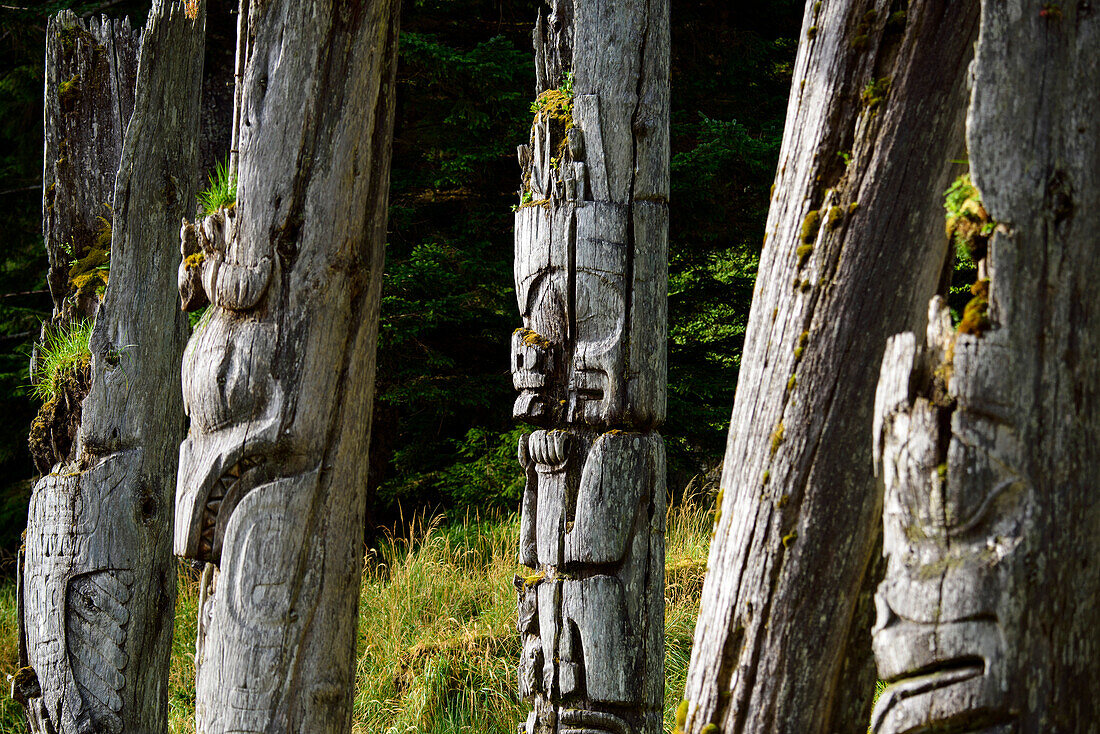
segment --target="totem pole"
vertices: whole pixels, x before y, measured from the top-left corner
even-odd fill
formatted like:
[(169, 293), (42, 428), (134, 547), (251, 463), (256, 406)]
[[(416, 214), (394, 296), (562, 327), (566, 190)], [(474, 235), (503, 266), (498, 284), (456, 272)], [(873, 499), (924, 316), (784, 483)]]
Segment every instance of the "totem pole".
[(970, 170), (975, 192), (949, 226), (978, 262), (978, 277), (956, 330), (941, 297), (932, 300), (926, 337), (904, 332), (888, 340), (878, 385), (873, 436), (877, 466), (884, 483), (884, 550), (889, 565), (876, 597), (875, 652), (879, 674), (888, 684), (875, 705), (871, 729), (878, 734), (961, 731), (994, 733), (1095, 731), (1100, 713), (1100, 572), (1100, 502), (1098, 498), (1100, 408), (1100, 286), (1100, 70), (1094, 51), (1100, 35), (1100, 17), (1086, 4), (1055, 5), (1029, 0), (1018, 3), (983, 2), (967, 128)]
[[(167, 728), (167, 688), (176, 574), (170, 539), (177, 447), (184, 430), (177, 366), (186, 340), (186, 321), (175, 306), (173, 278), (177, 263), (175, 222), (194, 206), (205, 11), (198, 3), (188, 13), (181, 2), (155, 1), (140, 42), (134, 101), (119, 159), (111, 166), (109, 156), (118, 133), (110, 125), (101, 129), (104, 151), (96, 151), (95, 115), (81, 138), (60, 139), (55, 150), (90, 156), (87, 170), (96, 181), (106, 176), (104, 165), (113, 168), (113, 213), (101, 251), (110, 253), (110, 277), (90, 335), (90, 385), (81, 405), (73, 446), (36, 485), (31, 496), (20, 592), (21, 668), (13, 681), (13, 696), (24, 704), (34, 734), (84, 734), (88, 732), (161, 732)], [(103, 34), (126, 30), (105, 21), (86, 28), (70, 15), (50, 24), (51, 43), (80, 47), (87, 54), (86, 77), (72, 76), (60, 92), (63, 110), (76, 89), (126, 100), (126, 92), (113, 89), (126, 40), (110, 43)], [(56, 209), (78, 203), (102, 212), (103, 202), (75, 196), (63, 177), (52, 178), (47, 166), (47, 233), (52, 221), (67, 221)], [(96, 154), (109, 159), (96, 165)], [(65, 171), (58, 160), (53, 171)]]
[(512, 376), (518, 392), (513, 417), (539, 427), (519, 442), (519, 460), (525, 472), (519, 561), (533, 570), (527, 579), (516, 578), (522, 656), (519, 671), (520, 694), (534, 705), (520, 734), (548, 734), (559, 731), (652, 734), (662, 731), (664, 660), (663, 613), (665, 473), (664, 443), (656, 430), (664, 418), (666, 393), (668, 129), (668, 4), (663, 0), (612, 3), (599, 0), (554, 0), (548, 19), (539, 18), (534, 35), (539, 96), (529, 142), (518, 150), (524, 185), (515, 218), (515, 288), (524, 326), (512, 334)]
[(219, 567), (200, 601), (197, 649), (197, 728), (206, 734), (283, 731), (339, 734), (350, 730), (367, 459), (386, 215), (398, 12), (397, 0), (323, 0), (311, 3), (277, 0), (244, 5), (239, 43), (244, 57), (236, 140), (239, 147), (237, 202), (196, 223), (183, 222), (178, 283), (186, 310), (209, 304), (183, 359), (183, 395), (192, 427), (181, 448), (175, 538), (176, 553)]

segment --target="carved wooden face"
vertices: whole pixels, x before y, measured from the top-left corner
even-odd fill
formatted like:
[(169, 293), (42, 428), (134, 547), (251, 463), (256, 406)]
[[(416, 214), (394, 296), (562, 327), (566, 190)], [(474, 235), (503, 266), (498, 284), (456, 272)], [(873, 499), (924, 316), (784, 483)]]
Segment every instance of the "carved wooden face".
[[(1007, 656), (1003, 633), (1006, 621), (1019, 612), (1010, 599), (1011, 577), (1027, 524), (1030, 489), (1022, 476), (999, 460), (989, 448), (1017, 441), (1009, 428), (959, 408), (952, 416), (952, 433), (945, 463), (940, 465), (935, 441), (912, 440), (900, 446), (889, 433), (882, 459), (887, 488), (884, 513), (889, 570), (876, 595), (877, 619), (873, 640), (880, 675), (893, 683), (876, 705), (873, 728), (877, 732), (899, 732), (926, 725), (968, 721), (975, 729), (1010, 722), (1012, 703), (1005, 688)], [(893, 420), (912, 420), (917, 435), (935, 436), (941, 409), (919, 399), (910, 412)]]
[[(563, 204), (551, 212), (538, 205), (519, 210), (516, 220), (516, 289), (525, 329), (517, 331), (512, 340), (512, 370), (514, 386), (521, 392), (513, 415), (542, 423), (560, 415), (563, 421), (602, 425), (622, 422), (625, 396), (624, 358), (627, 333), (626, 242), (626, 209), (615, 205), (590, 203), (583, 206)], [(574, 218), (576, 242), (549, 243), (552, 217)]]

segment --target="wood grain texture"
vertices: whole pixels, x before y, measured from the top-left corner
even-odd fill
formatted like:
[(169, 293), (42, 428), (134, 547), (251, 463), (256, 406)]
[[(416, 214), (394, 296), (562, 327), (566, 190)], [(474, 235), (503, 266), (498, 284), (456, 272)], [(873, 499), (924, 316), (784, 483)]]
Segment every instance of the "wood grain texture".
[(910, 332), (889, 341), (879, 384), (874, 438), (886, 490), (884, 518), (888, 572), (877, 596), (876, 655), (881, 675), (891, 681), (874, 711), (874, 731), (1082, 732), (1095, 730), (1100, 707), (1097, 651), (1100, 647), (1100, 576), (1096, 571), (1100, 518), (1095, 486), (1100, 460), (1094, 437), (1100, 425), (1100, 361), (1100, 303), (1096, 291), (1100, 267), (1100, 173), (1100, 71), (1095, 52), (1100, 42), (1100, 19), (1088, 3), (1057, 6), (1029, 1), (1015, 3), (983, 2), (967, 134), (971, 171), (987, 211), (997, 223), (984, 265), (989, 277), (988, 330), (966, 335), (951, 330), (937, 298), (930, 307), (941, 324), (920, 341)]
[(72, 261), (86, 257), (112, 218), (111, 204), (125, 133), (133, 110), (140, 30), (131, 30), (128, 19), (113, 21), (105, 17), (82, 20), (69, 10), (51, 18), (47, 24), (44, 102), (43, 236), (49, 262), (48, 283), (54, 302), (54, 320), (92, 319), (100, 299), (93, 289), (76, 289), (68, 277)]
[(173, 276), (176, 265), (176, 224), (193, 206), (205, 13), (188, 19), (180, 2), (155, 2), (143, 34), (137, 64), (137, 92), (114, 180), (110, 279), (91, 334), (91, 388), (84, 401), (74, 454), (38, 483), (32, 494), (26, 544), (23, 598), (28, 664), (36, 674), (41, 693), (27, 700), (28, 721), (35, 734), (85, 734), (89, 732), (161, 732), (167, 729), (167, 679), (175, 588), (175, 566), (170, 544), (177, 451), (183, 432), (178, 366), (185, 340), (186, 321), (175, 306)]
[(871, 471), (870, 429), (874, 389), (886, 337), (903, 328), (920, 328), (945, 266), (942, 193), (952, 178), (952, 160), (961, 157), (966, 72), (977, 27), (977, 5), (969, 2), (915, 0), (903, 8), (888, 2), (827, 0), (807, 3), (779, 163), (747, 332), (723, 469), (720, 511), (711, 545), (685, 695), (688, 702), (682, 730), (698, 734), (714, 724), (723, 734), (865, 732), (875, 682), (869, 631), (873, 620), (872, 592), (880, 574), (877, 564), (881, 502)]
[(522, 502), (520, 562), (532, 568), (531, 576), (516, 579), (522, 652), (519, 674), (520, 693), (534, 708), (518, 730), (527, 734), (573, 733), (656, 734), (662, 730), (664, 669), (663, 606), (665, 467), (664, 444), (656, 429), (664, 419), (666, 394), (668, 158), (668, 4), (664, 1), (554, 0), (547, 18), (539, 17), (534, 36), (539, 98), (529, 141), (518, 150), (524, 185), (515, 219), (515, 282), (523, 325), (512, 336), (512, 376), (518, 392), (513, 417), (541, 427), (520, 441), (519, 455), (527, 479)]
[[(132, 32), (127, 21), (113, 22), (106, 18), (83, 21), (67, 10), (47, 22), (44, 103), (43, 235), (49, 266), (46, 279), (54, 302), (52, 318), (42, 324), (39, 340), (32, 349), (29, 372), (32, 382), (44, 379), (38, 367), (49, 335), (73, 329), (96, 315), (108, 274), (113, 194), (125, 130), (132, 112), (140, 32)], [(81, 404), (89, 388), (90, 372), (82, 363), (69, 379), (54, 380), (53, 397), (45, 402), (32, 424), (29, 449), (40, 474), (48, 474), (55, 465), (70, 458), (81, 420)]]
[(201, 732), (348, 732), (351, 725), (356, 617), (362, 557), (364, 498), (385, 232), (398, 24), (397, 1), (251, 2), (241, 28), (242, 64), (237, 204), (182, 228), (181, 250), (202, 255), (199, 264), (181, 264), (178, 276), (186, 306), (200, 289), (211, 305), (188, 344), (183, 363), (183, 394), (192, 427), (180, 451), (175, 540), (177, 554), (219, 565), (211, 589), (204, 584), (197, 655), (197, 727)]

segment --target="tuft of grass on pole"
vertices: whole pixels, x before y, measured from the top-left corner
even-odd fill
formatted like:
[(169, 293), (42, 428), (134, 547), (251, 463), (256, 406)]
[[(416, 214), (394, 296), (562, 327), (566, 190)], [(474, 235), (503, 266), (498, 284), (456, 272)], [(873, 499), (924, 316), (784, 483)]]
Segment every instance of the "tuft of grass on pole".
[(69, 326), (60, 328), (47, 327), (43, 344), (39, 348), (34, 379), (32, 383), (32, 394), (44, 403), (53, 399), (56, 395), (62, 379), (90, 360), (89, 340), (93, 324), (92, 319), (73, 323)]
[(236, 202), (237, 192), (237, 178), (235, 174), (230, 174), (228, 160), (224, 163), (220, 162), (216, 164), (214, 173), (209, 177), (209, 185), (197, 195), (201, 215), (208, 216), (220, 209), (229, 207)]

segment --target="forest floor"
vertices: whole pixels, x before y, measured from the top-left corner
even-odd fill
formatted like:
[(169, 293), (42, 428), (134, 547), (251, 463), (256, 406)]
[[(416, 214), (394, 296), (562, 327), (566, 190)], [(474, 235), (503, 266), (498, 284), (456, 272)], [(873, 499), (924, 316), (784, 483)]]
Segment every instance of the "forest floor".
[[(401, 537), (391, 537), (367, 555), (360, 600), (353, 734), (513, 734), (528, 710), (516, 694), (516, 667), (520, 651), (515, 624), (516, 597), (512, 582), (517, 566), (518, 517), (487, 519), (470, 516), (445, 524), (418, 518), (407, 524)], [(669, 509), (666, 539), (666, 662), (665, 729), (669, 732), (684, 687), (714, 514), (711, 505), (689, 498)], [(170, 677), (170, 731), (174, 734), (194, 734), (194, 646), (198, 587), (181, 566)], [(0, 584), (0, 676), (12, 674), (18, 664), (14, 583)], [(20, 708), (0, 691), (0, 734), (24, 734), (25, 726)]]

